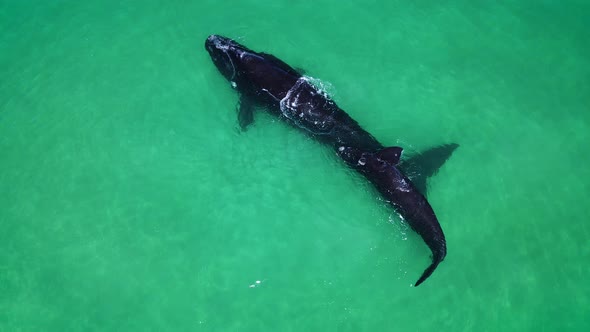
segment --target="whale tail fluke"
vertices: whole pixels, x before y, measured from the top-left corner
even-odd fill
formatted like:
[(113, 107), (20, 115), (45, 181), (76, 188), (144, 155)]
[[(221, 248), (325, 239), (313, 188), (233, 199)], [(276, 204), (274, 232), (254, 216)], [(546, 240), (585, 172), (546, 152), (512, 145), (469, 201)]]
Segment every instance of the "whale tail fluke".
[(443, 165), (451, 156), (455, 150), (460, 146), (456, 143), (452, 143), (434, 147), (412, 156), (401, 162), (400, 167), (405, 174), (409, 176), (412, 182), (425, 197), (427, 193), (427, 179), (435, 175)]
[(434, 271), (437, 267), (443, 260), (446, 254), (446, 246), (445, 249), (440, 251), (433, 251), (433, 259), (431, 265), (426, 268), (421, 276), (416, 282), (414, 285), (414, 288), (418, 286), (426, 280)]
[(434, 271), (440, 262), (434, 261), (433, 261), (431, 265), (425, 269), (425, 270), (421, 276), (417, 281), (414, 286), (416, 287), (418, 286), (428, 278)]

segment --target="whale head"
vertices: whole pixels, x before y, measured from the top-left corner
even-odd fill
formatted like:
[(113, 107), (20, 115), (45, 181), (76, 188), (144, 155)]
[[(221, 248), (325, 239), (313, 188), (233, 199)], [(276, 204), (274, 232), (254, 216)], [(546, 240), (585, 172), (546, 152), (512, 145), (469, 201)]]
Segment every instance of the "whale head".
[(233, 88), (250, 96), (271, 95), (276, 101), (284, 98), (286, 94), (294, 85), (301, 76), (301, 74), (277, 58), (269, 54), (256, 52), (229, 38), (217, 35), (210, 35), (205, 42), (205, 47), (215, 65), (223, 76), (230, 82)]
[(205, 42), (205, 48), (209, 53), (215, 65), (223, 76), (230, 81), (234, 82), (244, 70), (243, 65), (245, 58), (256, 54), (249, 49), (231, 39), (217, 35), (210, 35)]

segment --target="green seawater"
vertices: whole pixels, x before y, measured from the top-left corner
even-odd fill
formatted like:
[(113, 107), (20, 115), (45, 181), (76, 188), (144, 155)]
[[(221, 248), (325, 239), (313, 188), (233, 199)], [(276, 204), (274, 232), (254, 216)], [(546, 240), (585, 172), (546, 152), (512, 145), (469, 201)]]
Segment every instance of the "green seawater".
[[(0, 0), (0, 331), (590, 331), (590, 166), (590, 1), (325, 1), (66, 1)], [(430, 182), (429, 197), (447, 237), (448, 257), (422, 286), (411, 287), (430, 261), (430, 251), (363, 178), (346, 168), (331, 150), (264, 112), (256, 112), (254, 125), (245, 132), (239, 131), (236, 114), (237, 94), (214, 67), (204, 47), (205, 38), (212, 33), (235, 38), (252, 49), (268, 52), (322, 80), (338, 104), (385, 145), (401, 145), (409, 155), (446, 142), (461, 145)]]

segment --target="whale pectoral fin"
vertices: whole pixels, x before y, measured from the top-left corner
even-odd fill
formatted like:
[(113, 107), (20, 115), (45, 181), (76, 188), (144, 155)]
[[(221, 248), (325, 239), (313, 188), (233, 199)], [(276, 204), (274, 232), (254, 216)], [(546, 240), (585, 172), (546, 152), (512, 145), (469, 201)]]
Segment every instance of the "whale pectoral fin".
[(427, 179), (437, 173), (440, 168), (459, 146), (459, 144), (454, 143), (452, 144), (447, 144), (435, 147), (413, 156), (401, 162), (400, 165), (401, 170), (410, 178), (417, 189), (426, 197), (427, 191)]
[(403, 148), (399, 147), (388, 147), (378, 151), (376, 154), (379, 159), (392, 163), (393, 165), (397, 165), (400, 161), (401, 156), (403, 151)]
[(253, 115), (254, 109), (254, 103), (249, 99), (243, 96), (241, 96), (239, 103), (237, 107), (238, 115), (238, 119), (240, 127), (244, 132), (249, 125), (253, 123), (254, 119)]

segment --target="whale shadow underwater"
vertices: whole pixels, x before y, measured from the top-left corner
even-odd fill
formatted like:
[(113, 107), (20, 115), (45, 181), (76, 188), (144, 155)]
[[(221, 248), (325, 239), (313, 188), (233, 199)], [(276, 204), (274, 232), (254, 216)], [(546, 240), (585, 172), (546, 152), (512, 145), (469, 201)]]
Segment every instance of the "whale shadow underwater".
[[(217, 35), (211, 35), (206, 39), (205, 47), (218, 70), (239, 93), (238, 120), (240, 126), (244, 131), (254, 120), (253, 112), (257, 108), (262, 108), (300, 129), (317, 140), (331, 147), (340, 158), (351, 168), (363, 175), (394, 208), (415, 232), (419, 234), (432, 252), (432, 262), (415, 283), (416, 287), (426, 280), (444, 259), (447, 253), (446, 241), (443, 231), (433, 210), (426, 198), (427, 178), (433, 176), (459, 145), (455, 144), (441, 145), (409, 158), (401, 159), (403, 149), (399, 147), (386, 147), (365, 130), (307, 77), (278, 58), (270, 54), (253, 51), (231, 39)], [(411, 179), (405, 174), (416, 174)]]

